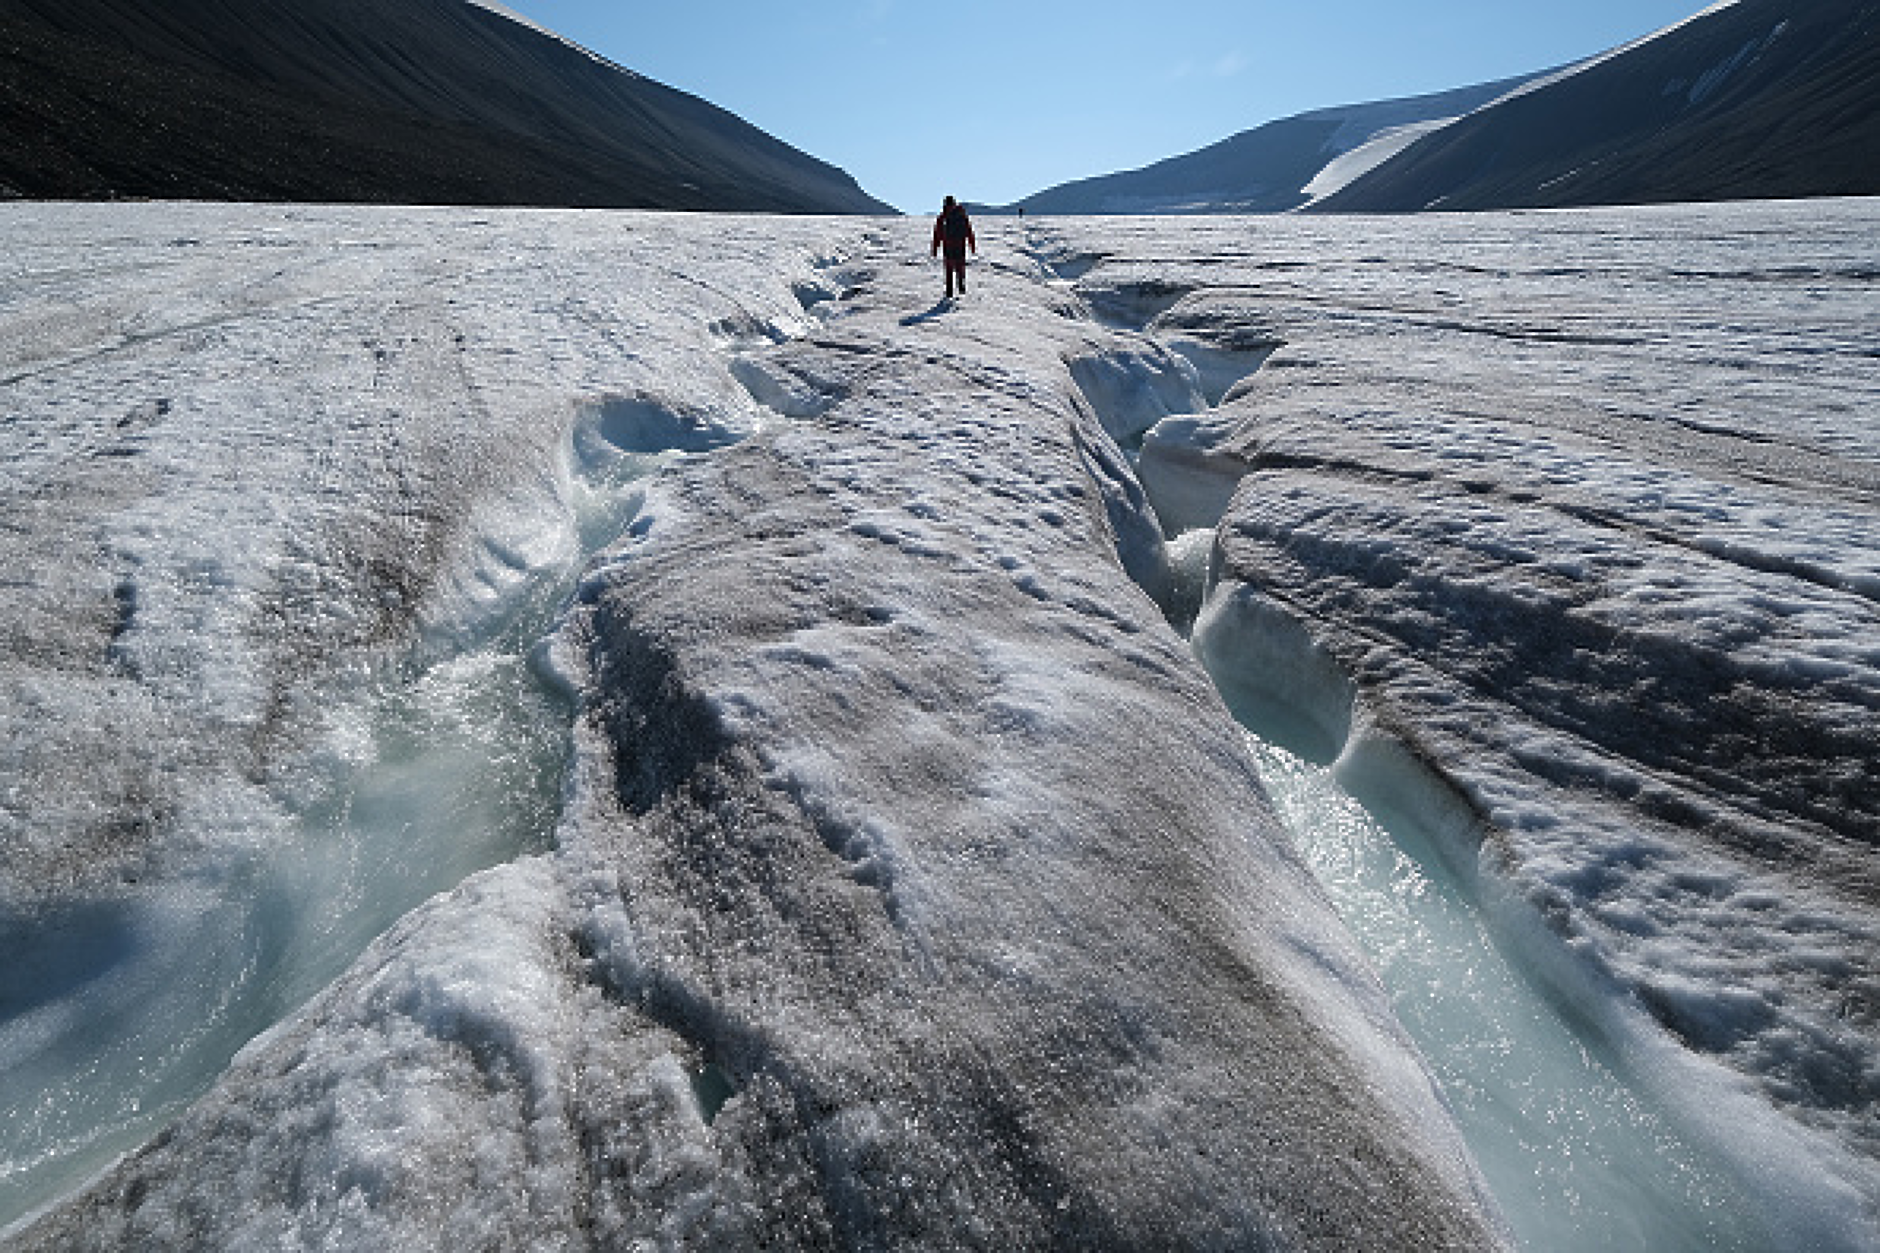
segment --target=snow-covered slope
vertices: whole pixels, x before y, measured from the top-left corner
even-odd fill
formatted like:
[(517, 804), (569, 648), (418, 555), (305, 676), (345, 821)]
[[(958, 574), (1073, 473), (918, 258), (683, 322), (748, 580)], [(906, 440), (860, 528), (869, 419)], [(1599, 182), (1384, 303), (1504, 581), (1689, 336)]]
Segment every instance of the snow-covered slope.
[(0, 0), (6, 73), (0, 77), (0, 194), (38, 198), (143, 197), (413, 203), (557, 204), (801, 212), (884, 212), (843, 172), (805, 155), (720, 109), (610, 64), (499, 5), (457, 0), (247, 0), (239, 5), (212, 0)]
[(1710, 7), (1689, 20), (1523, 88), (1433, 134), (1316, 207), (1355, 212), (1470, 209), (1880, 194), (1880, 11), (1865, 0), (1735, 0)]
[[(1511, 1228), (1535, 1248), (1862, 1249), (1880, 1241), (1875, 1103), (1876, 545), (1875, 208), (1856, 202), (1469, 218), (984, 223), (968, 300), (943, 304), (919, 222), (183, 205), (0, 207), (0, 467), (0, 685), (0, 1202), (7, 1248), (555, 1246), (1488, 1248)], [(1270, 800), (1278, 784), (1230, 716), (1324, 763), (1406, 840), (1383, 860), (1447, 862), (1484, 916), (1413, 954), (1357, 947)], [(1398, 983), (1403, 965), (1555, 1023), (1448, 1036), (1448, 1012)], [(1605, 1098), (1525, 1069), (1544, 1051), (1591, 1075)], [(1517, 1001), (1481, 968), (1523, 968), (1544, 991)], [(1307, 791), (1286, 807), (1342, 822), (1349, 807)]]
[[(1524, 80), (1514, 79), (1424, 96), (1318, 110), (1246, 131), (1203, 149), (1139, 169), (1081, 180), (1034, 194), (1010, 208), (1052, 214), (1213, 213), (1284, 212), (1329, 193), (1328, 179), (1348, 180), (1358, 172), (1346, 155), (1410, 127), (1450, 120), (1508, 92)], [(1328, 172), (1332, 165), (1341, 165), (1342, 175)]]

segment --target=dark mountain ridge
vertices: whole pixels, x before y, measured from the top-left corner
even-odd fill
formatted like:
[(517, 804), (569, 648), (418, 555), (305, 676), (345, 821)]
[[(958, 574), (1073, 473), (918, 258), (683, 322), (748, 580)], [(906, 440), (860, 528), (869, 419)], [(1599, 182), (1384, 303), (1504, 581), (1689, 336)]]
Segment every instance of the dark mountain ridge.
[(1880, 5), (1871, 0), (1737, 0), (1541, 85), (1506, 97), (1430, 135), (1316, 206), (1320, 210), (1375, 212), (1517, 208), (1880, 194)]
[(0, 194), (47, 199), (156, 198), (541, 205), (781, 212), (891, 213), (841, 170), (808, 156), (714, 105), (616, 66), (546, 32), (462, 0), (0, 0)]
[[(1012, 206), (1036, 213), (1132, 213), (1409, 212), (1880, 195), (1880, 0), (1738, 0), (1705, 9), (1687, 21), (1571, 67), (1440, 94), (1303, 113), (1140, 169), (1076, 181), (1036, 193)], [(1339, 160), (1370, 142), (1369, 160)]]

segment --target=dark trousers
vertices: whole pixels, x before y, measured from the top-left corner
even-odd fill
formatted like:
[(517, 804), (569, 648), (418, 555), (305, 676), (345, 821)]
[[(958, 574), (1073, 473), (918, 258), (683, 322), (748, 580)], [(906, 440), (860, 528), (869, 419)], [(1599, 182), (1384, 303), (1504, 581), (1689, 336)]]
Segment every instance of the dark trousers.
[(963, 247), (957, 251), (949, 247), (943, 252), (947, 282), (947, 295), (954, 295), (956, 280), (959, 294), (964, 294), (966, 287), (966, 253)]

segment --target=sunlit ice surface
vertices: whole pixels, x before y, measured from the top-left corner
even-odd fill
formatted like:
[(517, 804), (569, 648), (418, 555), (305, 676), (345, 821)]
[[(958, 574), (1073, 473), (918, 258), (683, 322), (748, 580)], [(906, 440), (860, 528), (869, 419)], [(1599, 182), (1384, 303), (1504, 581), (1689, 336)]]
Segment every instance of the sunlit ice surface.
[[(591, 556), (646, 522), (692, 516), (664, 496), (641, 518), (641, 479), (769, 429), (793, 452), (824, 439), (822, 488), (863, 516), (782, 556), (838, 549), (882, 578), (835, 619), (752, 661), (765, 683), (726, 706), (805, 721), (816, 743), (871, 732), (809, 714), (888, 622), (943, 626), (896, 559), (944, 560), (1022, 598), (996, 627), (1028, 642), (987, 653), (1015, 683), (1000, 708), (1042, 736), (1076, 703), (1044, 623), (1084, 641), (1113, 555), (1194, 613), (1212, 594), (1192, 567), (1217, 544), (1231, 573), (1330, 596), (1353, 569), (1379, 585), (1318, 618), (1361, 640), (1406, 640), (1384, 693), (1443, 749), (1527, 861), (1611, 977), (1732, 1029), (1757, 1017), (1713, 1012), (1761, 996), (1819, 1065), (1779, 1073), (1748, 1045), (1727, 1060), (1771, 1087), (1829, 1072), (1846, 1030), (1814, 1015), (1807, 970), (1858, 970), (1864, 942), (1831, 892), (1817, 903), (1757, 869), (1683, 874), (1676, 842), (1636, 840), (1599, 791), (1633, 785), (1626, 753), (1679, 747), (1625, 740), (1593, 769), (1556, 735), (1537, 759), (1571, 761), (1594, 786), (1551, 790), (1503, 764), (1504, 743), (1464, 735), (1519, 724), (1444, 686), (1438, 610), (1514, 628), (1503, 676), (1540, 676), (1609, 732), (1634, 716), (1625, 651), (1569, 650), (1578, 672), (1525, 645), (1588, 615), (1637, 623), (1667, 650), (1721, 656), (1747, 689), (1770, 677), (1839, 698), (1868, 683), (1875, 562), (1861, 476), (1873, 433), (1847, 418), (1871, 392), (1871, 209), (1842, 204), (1415, 220), (981, 224), (987, 250), (966, 303), (939, 307), (919, 263), (923, 225), (233, 207), (9, 208), (21, 244), (7, 260), (8, 567), (24, 572), (7, 621), (8, 706), (5, 1039), (10, 1216), (57, 1195), (173, 1120), (238, 1051), (268, 1052), (271, 1024), (324, 986), (405, 912), (479, 868), (583, 856), (560, 849), (571, 707), (589, 698), (541, 652)], [(1385, 833), (1278, 750), (1256, 749), (1280, 804), (1330, 821), (1296, 835), (1379, 969), (1504, 1207), (1538, 1248), (1579, 1220), (1620, 1248), (1754, 1241), (1769, 1189), (1730, 1193), (1750, 1154), (1664, 1100), (1679, 1072), (1640, 1083), (1595, 999), (1522, 990), (1521, 966), (1544, 960), (1474, 914), (1487, 878), (1454, 892), (1383, 776), (1348, 767)], [(1138, 460), (1166, 532), (1226, 523), (1170, 576), (1153, 524), (1121, 473), (1105, 470), (1115, 552), (1067, 546), (1093, 484), (1052, 467), (1027, 480), (1023, 403), (1093, 415), (1083, 464), (1104, 466), (1103, 432)], [(817, 750), (775, 759), (886, 867), (924, 868), (889, 837), (906, 816)], [(1824, 1087), (1816, 1141), (1781, 1142), (1796, 1200), (1845, 1233), (1847, 1158), (1817, 1148), (1860, 1132)], [(855, 391), (888, 435), (864, 450), (815, 420)], [(975, 802), (1010, 817), (1048, 793), (1044, 773), (994, 778)], [(1759, 779), (1726, 777), (1699, 797), (1727, 809), (1773, 804)], [(1823, 747), (1859, 737), (1859, 701), (1820, 700)], [(519, 872), (530, 891), (492, 895), (521, 915), (556, 876)], [(956, 899), (998, 900), (1007, 878), (987, 871)], [(1761, 1110), (1758, 1137), (1783, 1117), (1739, 1090), (1722, 1110)], [(969, 759), (981, 746), (937, 737), (924, 757)], [(695, 1063), (728, 1121), (741, 1100)], [(435, 1014), (436, 1049), (454, 1047), (456, 1018)], [(1789, 848), (1839, 847), (1796, 825)], [(633, 936), (602, 954), (630, 971)], [(582, 1037), (532, 1038), (544, 1058)], [(1302, 753), (1336, 758), (1336, 734)], [(815, 578), (846, 587), (834, 558)]]

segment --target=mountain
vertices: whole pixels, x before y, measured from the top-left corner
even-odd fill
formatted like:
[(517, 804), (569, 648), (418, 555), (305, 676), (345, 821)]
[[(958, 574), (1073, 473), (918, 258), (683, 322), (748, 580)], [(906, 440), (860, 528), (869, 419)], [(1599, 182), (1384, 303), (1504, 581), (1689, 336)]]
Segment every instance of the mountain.
[(1482, 209), (1880, 194), (1880, 5), (1870, 0), (1739, 0), (1712, 7), (1684, 23), (1517, 91), (1426, 137), (1314, 207), (1327, 210), (1372, 212)]
[(1200, 150), (1134, 170), (1062, 184), (1026, 198), (1010, 208), (1049, 214), (1271, 213), (1293, 211), (1406, 212), (1880, 194), (1880, 4), (1872, 0), (1726, 0), (1682, 23), (1572, 67), (1431, 95), (1309, 112), (1252, 129)]
[(1012, 207), (1036, 213), (1059, 214), (1197, 213), (1281, 213), (1307, 204), (1318, 193), (1306, 189), (1323, 175), (1333, 178), (1354, 176), (1440, 122), (1453, 119), (1511, 91), (1527, 79), (1517, 78), (1429, 95), (1324, 109), (1269, 123), (1196, 151), (1134, 170), (1076, 181), (1037, 193)]
[(44, 199), (149, 198), (543, 205), (783, 212), (890, 212), (841, 170), (803, 154), (722, 109), (607, 62), (494, 4), (456, 0), (0, 0), (0, 195)]

